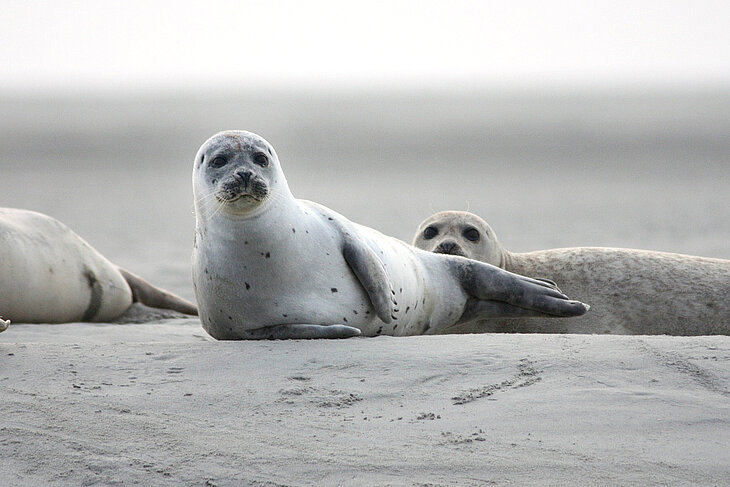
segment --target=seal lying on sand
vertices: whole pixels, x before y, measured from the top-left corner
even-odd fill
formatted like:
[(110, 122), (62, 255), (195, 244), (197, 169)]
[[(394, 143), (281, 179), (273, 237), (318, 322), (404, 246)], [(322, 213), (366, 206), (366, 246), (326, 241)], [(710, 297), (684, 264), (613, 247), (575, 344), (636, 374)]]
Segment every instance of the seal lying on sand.
[(195, 305), (166, 291), (156, 288), (141, 278), (113, 264), (65, 225), (47, 215), (20, 209), (0, 208), (0, 315), (14, 323), (59, 323), (79, 321), (105, 322), (118, 318), (135, 302), (156, 308), (163, 308), (197, 316)]
[(193, 256), (193, 280), (203, 328), (216, 339), (308, 338), (343, 338), (356, 335), (414, 335), (439, 332), (467, 316), (528, 316), (540, 315), (573, 316), (585, 313), (586, 305), (568, 299), (550, 284), (509, 273), (493, 266), (454, 256), (444, 256), (425, 252), (366, 227), (357, 225), (324, 206), (293, 198), (273, 148), (263, 138), (243, 130), (218, 133), (203, 144), (195, 157), (193, 171), (196, 220), (196, 235)]
[(541, 275), (557, 281), (564, 292), (592, 305), (590, 315), (570, 320), (549, 320), (537, 318), (477, 320), (454, 327), (451, 332), (586, 333), (694, 335), (730, 334), (730, 260), (707, 258), (653, 251), (609, 248), (565, 248), (522, 253), (510, 253), (502, 247), (490, 226), (478, 216), (468, 212), (448, 211), (432, 215), (421, 223), (413, 241), (414, 247), (438, 253), (463, 256), (489, 263), (511, 272)]

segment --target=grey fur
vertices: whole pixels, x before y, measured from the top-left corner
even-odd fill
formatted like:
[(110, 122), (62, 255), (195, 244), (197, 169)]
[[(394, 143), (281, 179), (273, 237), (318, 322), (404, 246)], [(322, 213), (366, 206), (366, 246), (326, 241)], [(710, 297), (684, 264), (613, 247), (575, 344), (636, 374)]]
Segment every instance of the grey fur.
[[(444, 242), (450, 242), (447, 246), (460, 255), (490, 263), (509, 271), (521, 274), (539, 275), (556, 281), (566, 293), (591, 304), (591, 313), (568, 321), (529, 317), (514, 319), (473, 319), (477, 313), (465, 316), (464, 323), (450, 328), (450, 332), (588, 333), (697, 335), (730, 334), (730, 261), (726, 260), (644, 250), (593, 247), (554, 249), (523, 253), (512, 253), (503, 248), (490, 226), (478, 216), (467, 212), (447, 211), (433, 215), (422, 222), (414, 237), (413, 245), (423, 250), (438, 251)], [(465, 226), (477, 227), (481, 235), (479, 242), (471, 242), (462, 236)], [(430, 239), (424, 238), (424, 230), (430, 226), (438, 229), (438, 234)]]

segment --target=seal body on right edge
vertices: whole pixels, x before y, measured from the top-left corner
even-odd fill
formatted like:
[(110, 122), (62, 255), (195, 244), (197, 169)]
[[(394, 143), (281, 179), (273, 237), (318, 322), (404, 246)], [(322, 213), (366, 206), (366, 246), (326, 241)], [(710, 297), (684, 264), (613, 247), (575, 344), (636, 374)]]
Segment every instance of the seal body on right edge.
[(549, 283), (509, 273), (494, 266), (456, 256), (439, 255), (416, 249), (401, 241), (352, 222), (332, 210), (312, 202), (293, 198), (273, 147), (261, 137), (245, 131), (230, 131), (217, 134), (203, 144), (194, 160), (193, 174), (196, 220), (196, 231), (193, 255), (193, 280), (203, 328), (216, 339), (317, 338), (344, 338), (357, 335), (414, 335), (438, 333), (467, 316), (573, 316), (586, 313), (586, 305), (570, 300)]
[(730, 260), (708, 258), (655, 251), (614, 248), (584, 247), (543, 250), (525, 253), (512, 253), (503, 248), (490, 226), (479, 216), (464, 211), (446, 211), (432, 215), (422, 222), (414, 237), (413, 246), (437, 253), (463, 256), (489, 263), (514, 273), (543, 276), (558, 282), (563, 291), (576, 298), (591, 304), (591, 314), (569, 320), (555, 320), (540, 318), (479, 319), (465, 322), (447, 330), (456, 333), (495, 332), (524, 333), (568, 333), (702, 335), (730, 334)]

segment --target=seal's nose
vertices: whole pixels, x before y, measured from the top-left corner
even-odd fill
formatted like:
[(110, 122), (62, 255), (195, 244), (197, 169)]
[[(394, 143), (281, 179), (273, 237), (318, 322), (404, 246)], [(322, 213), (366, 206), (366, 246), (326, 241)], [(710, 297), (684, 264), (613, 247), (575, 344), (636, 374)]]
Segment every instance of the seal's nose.
[(236, 169), (235, 176), (245, 185), (247, 185), (253, 175), (252, 171), (245, 169), (241, 168), (237, 170)]
[(450, 253), (452, 249), (456, 246), (456, 242), (442, 242), (439, 246), (442, 252), (445, 253)]

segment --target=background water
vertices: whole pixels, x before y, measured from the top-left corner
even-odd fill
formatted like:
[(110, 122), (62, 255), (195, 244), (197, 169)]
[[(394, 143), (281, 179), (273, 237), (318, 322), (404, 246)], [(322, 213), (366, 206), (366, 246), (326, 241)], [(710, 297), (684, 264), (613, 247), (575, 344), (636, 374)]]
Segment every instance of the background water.
[(77, 98), (0, 96), (0, 206), (28, 208), (47, 213), (66, 223), (114, 262), (191, 300), (190, 260), (194, 223), (190, 177), (193, 157), (202, 142), (220, 129), (245, 129), (259, 133), (275, 145), (294, 195), (322, 203), (358, 222), (409, 242), (420, 220), (441, 209), (468, 209), (483, 216), (494, 228), (505, 248), (515, 251), (586, 245), (646, 248), (730, 259), (730, 91), (684, 92), (655, 93), (465, 93), (425, 92), (407, 93), (345, 92), (324, 93), (268, 92), (249, 94), (159, 94)]

